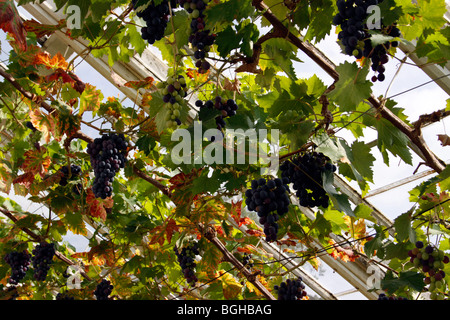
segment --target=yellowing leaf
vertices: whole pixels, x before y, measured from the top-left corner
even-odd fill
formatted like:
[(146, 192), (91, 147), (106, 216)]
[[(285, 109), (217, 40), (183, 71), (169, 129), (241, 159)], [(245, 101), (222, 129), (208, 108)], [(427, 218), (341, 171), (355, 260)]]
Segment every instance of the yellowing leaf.
[(223, 269), (218, 272), (221, 274), (221, 279), (223, 290), (224, 298), (228, 300), (233, 299), (234, 299), (241, 293), (242, 289), (243, 286), (230, 274), (229, 273), (225, 273)]
[(94, 86), (86, 82), (85, 87), (83, 93), (80, 98), (80, 112), (79, 110), (80, 116), (86, 111), (92, 111), (95, 113), (100, 107), (103, 97), (101, 90), (96, 90), (98, 89)]
[(35, 56), (33, 63), (35, 65), (43, 65), (48, 69), (62, 69), (64, 70), (68, 68), (68, 64), (62, 54), (58, 52), (55, 56), (51, 57), (51, 55), (46, 52), (39, 51)]
[(39, 149), (29, 150), (25, 152), (24, 157), (24, 163), (22, 164), (22, 168), (25, 172), (30, 173), (34, 175), (38, 174), (43, 177), (48, 170), (51, 163), (51, 158), (47, 154), (47, 149), (44, 147), (40, 147)]
[(55, 122), (55, 118), (51, 115), (45, 115), (37, 108), (33, 108), (29, 113), (30, 119), (33, 125), (38, 131), (42, 132), (44, 138), (46, 143), (49, 143), (52, 135), (59, 141), (60, 139), (56, 133)]

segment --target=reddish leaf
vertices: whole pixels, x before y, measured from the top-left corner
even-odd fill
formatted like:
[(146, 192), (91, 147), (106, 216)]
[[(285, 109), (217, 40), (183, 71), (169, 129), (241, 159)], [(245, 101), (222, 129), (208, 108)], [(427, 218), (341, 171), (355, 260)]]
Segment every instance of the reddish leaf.
[(27, 172), (19, 176), (15, 179), (13, 181), (14, 184), (18, 184), (23, 186), (28, 189), (30, 188), (30, 187), (33, 183), (35, 179), (34, 174), (31, 173), (31, 172)]
[(46, 142), (47, 144), (50, 140), (52, 133), (58, 141), (60, 138), (57, 134), (55, 128), (55, 120), (53, 116), (49, 115), (44, 115), (40, 110), (40, 109), (35, 108), (29, 111), (29, 113), (30, 119), (33, 125), (38, 131), (42, 132)]
[(246, 234), (247, 233), (254, 236), (262, 237), (264, 236), (264, 232), (260, 230), (251, 229), (247, 229), (249, 230), (246, 230)]
[(86, 202), (88, 206), (88, 210), (87, 214), (93, 217), (98, 217), (102, 219), (102, 220), (106, 220), (107, 213), (106, 209), (108, 209), (112, 208), (113, 202), (112, 198), (108, 198), (104, 200), (96, 198), (91, 188), (90, 187), (87, 191)]
[(167, 224), (165, 229), (167, 241), (170, 243), (171, 241), (172, 235), (175, 233), (173, 232), (178, 232), (180, 231), (178, 226), (177, 225), (175, 220), (171, 219), (170, 219)]
[(19, 45), (22, 50), (25, 51), (27, 50), (27, 46), (26, 37), (27, 33), (13, 0), (0, 0), (0, 29), (11, 34)]
[(48, 69), (62, 69), (64, 70), (68, 68), (68, 64), (62, 54), (58, 52), (55, 56), (51, 57), (47, 52), (42, 52), (42, 51), (37, 53), (34, 59), (33, 64), (38, 65), (43, 65)]
[(248, 217), (241, 217), (241, 213), (242, 201), (240, 201), (236, 203), (233, 202), (232, 204), (231, 215), (232, 217), (239, 226), (240, 227), (243, 225), (248, 225), (253, 223), (253, 220)]
[(101, 90), (99, 90), (94, 86), (88, 83), (86, 83), (86, 85), (81, 97), (80, 98), (80, 110), (79, 112), (81, 116), (85, 111), (92, 111), (95, 113), (100, 107), (103, 97)]
[(55, 31), (60, 30), (66, 27), (67, 26), (66, 22), (67, 21), (63, 19), (59, 21), (57, 25), (48, 25), (42, 24), (37, 21), (33, 19), (29, 20), (27, 20), (23, 23), (25, 28), (28, 32), (32, 32), (35, 33), (38, 38), (41, 38), (45, 36), (49, 36), (55, 32)]
[(132, 88), (136, 90), (143, 89), (151, 89), (154, 83), (154, 79), (151, 77), (146, 77), (145, 79), (141, 80), (133, 81), (129, 81), (124, 84), (125, 88), (126, 87)]
[(40, 147), (39, 149), (31, 150), (26, 151), (24, 155), (24, 163), (22, 164), (22, 168), (26, 173), (30, 173), (34, 175), (39, 174), (43, 177), (48, 170), (51, 163), (51, 158), (47, 155), (47, 151), (45, 147)]

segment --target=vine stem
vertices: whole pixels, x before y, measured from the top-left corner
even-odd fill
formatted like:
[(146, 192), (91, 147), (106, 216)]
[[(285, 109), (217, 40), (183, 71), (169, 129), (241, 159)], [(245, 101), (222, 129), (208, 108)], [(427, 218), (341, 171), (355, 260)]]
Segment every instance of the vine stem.
[[(445, 169), (446, 164), (431, 151), (427, 145), (420, 131), (411, 127), (403, 121), (384, 105), (372, 94), (367, 99), (374, 109), (376, 109), (381, 116), (392, 124), (408, 137), (413, 144), (417, 146), (425, 159), (425, 164), (440, 173)], [(262, 12), (264, 17), (271, 23), (276, 30), (286, 35), (286, 39), (302, 51), (316, 63), (336, 81), (339, 80), (339, 75), (334, 64), (317, 49), (312, 45), (303, 41), (295, 35), (289, 31), (287, 27), (272, 13), (269, 7), (265, 4), (263, 0), (253, 0), (252, 5), (257, 9)]]
[[(42, 242), (42, 237), (36, 234), (32, 231), (29, 229), (25, 227), (20, 227), (21, 230), (31, 237), (34, 241), (38, 242)], [(58, 251), (54, 252), (57, 258), (71, 266), (76, 265), (76, 263), (71, 260)], [(3, 214), (15, 223), (17, 223), (18, 219), (9, 211), (5, 209), (0, 207), (0, 212)], [(84, 272), (84, 271), (80, 269), (80, 274), (84, 276), (83, 277), (89, 281), (93, 280)]]
[[(222, 252), (227, 261), (228, 261), (241, 271), (250, 282), (269, 300), (275, 300), (275, 298), (267, 288), (257, 279), (255, 275), (249, 272), (238, 259), (233, 256), (233, 255), (216, 236), (215, 230), (209, 227), (205, 228), (200, 224), (199, 227), (205, 237)], [(27, 98), (31, 100), (51, 113), (55, 112), (54, 108), (49, 105), (39, 97), (27, 91), (10, 75), (1, 68), (0, 69), (0, 74)], [(156, 187), (168, 197), (171, 198), (171, 194), (169, 189), (158, 181), (152, 178), (135, 166), (133, 166), (133, 172), (139, 177), (150, 183)], [(68, 139), (69, 143), (73, 138), (78, 138), (90, 143), (95, 140), (79, 130)], [(76, 264), (69, 259), (58, 253), (57, 257), (71, 265)], [(39, 238), (39, 237), (29, 230), (26, 231), (22, 229), (34, 239)], [(13, 218), (17, 221), (17, 219), (8, 212), (6, 215)], [(84, 273), (85, 278), (90, 280), (90, 278)], [(1, 213), (5, 213), (3, 209), (0, 208)], [(215, 232), (211, 232), (212, 229)]]

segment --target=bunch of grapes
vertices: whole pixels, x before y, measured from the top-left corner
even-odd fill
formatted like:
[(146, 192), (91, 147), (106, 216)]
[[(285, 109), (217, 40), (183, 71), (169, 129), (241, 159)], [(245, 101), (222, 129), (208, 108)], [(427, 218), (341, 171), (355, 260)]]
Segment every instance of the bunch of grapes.
[(34, 270), (34, 278), (39, 281), (44, 281), (46, 278), (49, 270), (52, 263), (53, 257), (56, 252), (55, 248), (55, 244), (53, 243), (42, 242), (35, 247), (32, 252), (33, 256), (32, 259), (32, 263)]
[(61, 292), (57, 294), (55, 298), (57, 300), (64, 300), (68, 301), (71, 300), (75, 300), (75, 298), (66, 292), (62, 292), (61, 294)]
[(301, 300), (308, 295), (305, 290), (305, 286), (301, 277), (294, 280), (288, 279), (284, 282), (279, 285), (274, 286), (274, 288), (277, 292), (278, 296), (278, 300), (283, 300), (287, 301), (292, 300)]
[(7, 264), (9, 264), (12, 270), (8, 282), (13, 285), (17, 285), (25, 276), (30, 264), (30, 260), (31, 256), (26, 250), (20, 251), (22, 252), (17, 251), (13, 251), (7, 254), (4, 259)]
[(251, 255), (247, 253), (244, 253), (243, 258), (243, 264), (244, 266), (248, 266), (249, 268), (253, 268), (254, 264), (254, 262)]
[[(367, 9), (369, 6), (376, 5), (384, 0), (337, 0), (337, 5), (339, 12), (333, 17), (333, 24), (341, 27), (338, 37), (345, 49), (346, 54), (360, 59), (363, 57), (370, 58), (372, 63), (371, 69), (379, 75), (374, 75), (371, 80), (374, 82), (379, 81), (384, 81), (385, 77), (385, 69), (384, 65), (388, 62), (389, 58), (387, 52), (390, 47), (398, 47), (398, 41), (389, 41), (372, 47), (371, 35), (368, 31), (368, 27), (365, 22), (368, 17)], [(392, 37), (399, 37), (401, 34), (399, 29), (394, 25), (389, 27), (382, 27), (382, 33)]]
[(421, 241), (417, 241), (414, 248), (407, 253), (410, 257), (410, 261), (415, 267), (420, 269), (424, 273), (425, 277), (424, 281), (429, 287), (428, 289), (431, 294), (431, 299), (440, 299), (444, 298), (443, 291), (445, 291), (446, 283), (444, 279), (445, 276), (444, 267), (450, 261), (449, 256), (445, 255), (444, 251), (438, 249), (430, 245), (426, 245)]
[(259, 219), (259, 223), (263, 225), (266, 238), (266, 242), (277, 241), (277, 235), (279, 226), (277, 222), (281, 216), (287, 213), (290, 202), (288, 194), (289, 191), (288, 180), (279, 178), (266, 180), (264, 177), (251, 182), (251, 189), (246, 190), (245, 194), (246, 198), (245, 200), (248, 210), (257, 212)]
[[(70, 169), (69, 171), (69, 166), (65, 166), (60, 168), (59, 170), (62, 174), (62, 176), (59, 183), (61, 186), (65, 186), (68, 184), (69, 180), (72, 180), (80, 175), (81, 171), (81, 167), (77, 165), (70, 165)], [(76, 195), (80, 195), (82, 190), (82, 185), (81, 183), (77, 183), (72, 186), (72, 192), (76, 194)]]
[(88, 145), (87, 152), (90, 156), (91, 164), (94, 170), (95, 177), (92, 189), (96, 197), (104, 199), (112, 195), (112, 185), (115, 176), (118, 171), (125, 166), (128, 143), (123, 134), (110, 133), (104, 135), (100, 138), (96, 138), (93, 142)]
[(103, 279), (102, 280), (97, 286), (94, 292), (94, 296), (95, 295), (97, 300), (108, 300), (110, 299), (109, 296), (111, 293), (113, 289), (113, 286), (109, 280)]
[(287, 178), (293, 185), (294, 190), (296, 190), (296, 195), (299, 199), (301, 206), (313, 208), (312, 207), (320, 206), (327, 208), (329, 204), (329, 198), (323, 187), (323, 183), (322, 172), (329, 171), (335, 172), (337, 168), (333, 163), (332, 165), (330, 158), (319, 152), (312, 152), (310, 153), (305, 153), (287, 161), (283, 162), (280, 168), (283, 178)]
[(196, 60), (196, 65), (199, 73), (206, 73), (210, 68), (210, 63), (206, 59), (211, 47), (214, 43), (215, 37), (210, 30), (205, 30), (205, 18), (204, 11), (207, 7), (207, 3), (211, 0), (179, 0), (179, 4), (188, 12), (191, 20), (191, 33), (189, 40), (194, 50), (194, 57)]
[[(141, 35), (143, 39), (148, 41), (149, 44), (153, 44), (157, 41), (162, 39), (164, 35), (168, 22), (170, 18), (170, 14), (169, 1), (165, 0), (160, 4), (155, 6), (154, 1), (149, 1), (150, 3), (145, 9), (136, 13), (138, 17), (142, 18), (146, 22), (146, 26), (141, 28)], [(136, 0), (132, 0), (133, 8), (136, 10), (138, 10), (142, 1)], [(172, 8), (176, 6), (176, 1), (171, 0), (171, 4)]]
[(200, 108), (207, 108), (211, 109), (215, 108), (222, 113), (215, 118), (217, 129), (221, 131), (226, 125), (224, 119), (235, 115), (238, 109), (238, 105), (236, 104), (235, 100), (231, 99), (225, 99), (217, 95), (214, 100), (215, 101), (209, 100), (204, 103), (203, 101), (199, 100), (196, 101), (195, 105)]
[(408, 298), (399, 296), (400, 297), (394, 296), (388, 296), (384, 293), (380, 293), (378, 299), (379, 300), (409, 300)]
[(180, 119), (182, 104), (184, 103), (184, 99), (187, 95), (186, 84), (186, 79), (181, 75), (176, 76), (171, 76), (165, 81), (161, 82), (157, 84), (157, 88), (160, 89), (163, 95), (163, 100), (166, 105), (168, 112), (165, 119), (168, 127), (175, 127), (182, 124)]
[(179, 248), (176, 246), (174, 247), (174, 251), (177, 257), (177, 261), (182, 269), (183, 274), (188, 283), (195, 287), (195, 284), (198, 280), (195, 274), (195, 269), (196, 265), (195, 260), (195, 256), (200, 254), (198, 243), (194, 241), (189, 243), (189, 244), (185, 246), (179, 252)]
[(31, 121), (27, 121), (29, 122), (26, 122), (26, 127), (34, 132), (38, 130), (34, 127), (34, 126)]

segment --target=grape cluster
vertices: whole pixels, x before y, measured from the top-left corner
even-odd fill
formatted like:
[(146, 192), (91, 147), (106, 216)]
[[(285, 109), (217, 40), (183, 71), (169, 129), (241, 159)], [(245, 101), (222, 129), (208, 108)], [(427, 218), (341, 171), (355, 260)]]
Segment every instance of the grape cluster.
[(388, 296), (384, 293), (380, 293), (378, 299), (376, 300), (400, 300), (398, 301), (403, 300), (403, 301), (405, 300), (409, 300), (408, 298), (399, 296), (400, 297), (394, 296)]
[(95, 295), (97, 300), (108, 300), (110, 299), (109, 296), (111, 293), (113, 289), (113, 286), (109, 280), (103, 279), (102, 280), (97, 286), (94, 292), (94, 296)]
[(104, 199), (112, 195), (112, 185), (115, 176), (118, 171), (125, 166), (128, 143), (123, 134), (109, 133), (111, 134), (105, 134), (100, 138), (96, 138), (93, 142), (88, 145), (87, 152), (90, 156), (91, 164), (94, 170), (95, 177), (92, 189), (96, 197)]
[(256, 179), (251, 182), (251, 189), (247, 189), (245, 193), (246, 198), (245, 200), (248, 210), (257, 212), (259, 219), (259, 223), (263, 225), (266, 238), (266, 242), (277, 241), (277, 235), (279, 226), (277, 222), (281, 216), (287, 213), (290, 202), (288, 194), (289, 191), (288, 180), (279, 178), (266, 180), (264, 177), (259, 179)]
[(35, 247), (32, 252), (33, 256), (32, 257), (32, 263), (34, 270), (34, 278), (38, 281), (44, 281), (46, 278), (49, 270), (52, 263), (53, 257), (56, 252), (55, 248), (55, 244), (53, 243), (42, 242)]
[(26, 127), (34, 132), (38, 130), (34, 127), (34, 126), (31, 121), (27, 121), (29, 122), (26, 122)]
[(59, 183), (61, 186), (65, 186), (67, 185), (69, 180), (76, 177), (80, 175), (81, 171), (81, 167), (73, 164), (69, 166), (64, 166), (59, 169), (59, 170), (62, 174), (62, 176)]
[[(65, 166), (60, 168), (59, 171), (62, 175), (62, 176), (59, 183), (61, 186), (65, 186), (70, 182), (68, 181), (72, 180), (80, 175), (81, 171), (81, 167), (77, 165), (70, 165), (70, 169), (69, 171), (69, 166)], [(72, 186), (72, 192), (76, 194), (76, 195), (80, 195), (83, 187), (81, 183), (77, 183)]]
[(165, 119), (167, 127), (175, 127), (182, 124), (180, 119), (182, 104), (184, 103), (184, 99), (187, 95), (186, 84), (186, 79), (181, 75), (176, 76), (169, 76), (167, 80), (157, 84), (157, 88), (160, 89), (163, 95), (163, 100), (168, 111)]
[[(170, 18), (170, 14), (169, 1), (165, 0), (160, 4), (155, 6), (153, 0), (143, 11), (137, 11), (137, 16), (141, 18), (146, 22), (146, 26), (141, 28), (141, 35), (143, 39), (148, 41), (149, 44), (153, 44), (157, 41), (162, 39), (165, 33), (168, 22)], [(137, 10), (139, 6), (139, 0), (132, 0), (133, 8)], [(176, 1), (171, 1), (172, 8), (176, 5)]]
[(207, 5), (210, 0), (179, 0), (179, 4), (188, 12), (191, 20), (191, 34), (189, 39), (194, 51), (194, 56), (199, 73), (205, 73), (211, 68), (210, 63), (206, 59), (211, 47), (214, 43), (215, 37), (210, 30), (205, 29), (205, 19), (204, 10), (206, 9)]
[[(396, 48), (399, 44), (398, 41), (387, 42), (373, 46), (371, 40), (371, 35), (368, 31), (368, 27), (365, 21), (368, 17), (367, 9), (369, 6), (376, 5), (384, 0), (337, 0), (338, 13), (333, 17), (333, 24), (341, 27), (338, 37), (345, 49), (344, 50), (347, 55), (354, 56), (357, 60), (363, 57), (370, 58), (372, 64), (370, 68), (378, 74), (372, 77), (372, 82), (380, 81), (384, 81), (385, 77), (385, 65), (389, 59), (387, 51), (391, 46)], [(393, 37), (401, 37), (400, 31), (395, 25), (387, 27), (382, 26), (381, 33)]]
[(284, 282), (279, 285), (274, 286), (274, 288), (277, 292), (278, 296), (278, 300), (282, 300), (286, 301), (293, 300), (301, 300), (308, 295), (305, 290), (305, 286), (301, 277), (294, 280), (288, 279)]
[(221, 131), (226, 125), (224, 119), (235, 115), (238, 109), (238, 105), (236, 104), (235, 100), (231, 99), (225, 99), (220, 96), (216, 96), (214, 100), (209, 100), (204, 103), (203, 101), (199, 100), (196, 101), (195, 105), (200, 108), (206, 108), (211, 109), (215, 108), (222, 113), (215, 118), (217, 129)]
[(248, 266), (249, 268), (253, 268), (254, 264), (254, 262), (251, 255), (247, 253), (244, 253), (243, 258), (243, 264), (244, 266)]
[(7, 264), (9, 264), (12, 270), (8, 282), (13, 285), (17, 285), (25, 276), (30, 264), (31, 255), (25, 250), (22, 251), (13, 251), (7, 254), (4, 258)]
[(66, 292), (62, 292), (64, 293), (58, 293), (55, 298), (56, 300), (60, 300), (60, 301), (64, 300), (68, 301), (73, 300), (75, 300), (75, 298)]
[(337, 168), (333, 163), (332, 165), (330, 158), (319, 152), (311, 152), (309, 153), (305, 153), (287, 161), (283, 162), (280, 168), (283, 178), (287, 178), (293, 185), (294, 190), (296, 190), (296, 195), (299, 199), (301, 206), (313, 208), (312, 207), (320, 206), (327, 208), (329, 204), (329, 198), (323, 187), (322, 172), (329, 171), (335, 172)]
[(198, 280), (195, 274), (195, 269), (196, 265), (195, 260), (195, 256), (200, 254), (199, 248), (198, 246), (198, 242), (191, 242), (185, 246), (179, 252), (179, 248), (176, 246), (174, 247), (174, 251), (177, 257), (177, 261), (182, 269), (183, 274), (188, 283), (195, 287), (195, 284)]
[(408, 254), (410, 257), (410, 261), (415, 267), (420, 269), (424, 273), (425, 277), (424, 281), (429, 287), (428, 289), (431, 294), (431, 300), (440, 299), (444, 297), (441, 291), (444, 291), (446, 285), (444, 279), (445, 276), (444, 267), (450, 261), (449, 256), (445, 255), (444, 251), (438, 249), (430, 245), (426, 245), (421, 241), (417, 241), (415, 244), (415, 248), (409, 250)]

